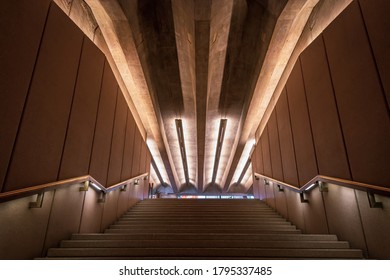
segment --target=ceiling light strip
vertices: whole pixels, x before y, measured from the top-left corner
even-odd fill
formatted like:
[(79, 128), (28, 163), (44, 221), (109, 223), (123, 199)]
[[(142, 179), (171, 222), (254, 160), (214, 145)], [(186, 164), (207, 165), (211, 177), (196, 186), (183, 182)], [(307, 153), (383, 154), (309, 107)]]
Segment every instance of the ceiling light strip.
[(175, 121), (176, 127), (179, 143), (182, 161), (184, 171), (185, 179), (187, 186), (189, 183), (189, 179), (188, 168), (186, 152), (184, 138), (184, 134), (183, 130), (182, 121), (181, 119), (176, 119)]
[(216, 149), (214, 165), (212, 177), (212, 183), (215, 183), (216, 178), (219, 164), (222, 148), (225, 132), (226, 131), (227, 119), (221, 119), (220, 122), (220, 124), (217, 144)]

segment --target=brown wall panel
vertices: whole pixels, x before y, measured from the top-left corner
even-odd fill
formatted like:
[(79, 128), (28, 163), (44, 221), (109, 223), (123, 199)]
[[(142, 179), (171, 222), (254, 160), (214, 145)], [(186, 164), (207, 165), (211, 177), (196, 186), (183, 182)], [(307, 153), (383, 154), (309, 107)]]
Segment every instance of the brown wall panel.
[(101, 194), (91, 188), (86, 192), (83, 208), (80, 226), (80, 233), (99, 233), (101, 230), (101, 224), (102, 216), (104, 208), (104, 203), (98, 203), (98, 198), (99, 200)]
[(65, 188), (55, 190), (52, 207), (47, 229), (44, 249), (45, 253), (50, 248), (59, 246), (59, 242), (62, 240), (70, 239), (72, 233), (78, 233), (82, 214), (82, 210), (85, 197), (85, 192), (80, 192), (79, 189), (83, 184), (75, 184)]
[(390, 36), (388, 35), (390, 28), (390, 19), (389, 15), (390, 11), (390, 1), (386, 0), (359, 0), (364, 20), (377, 66), (380, 75), (387, 100), (388, 107), (390, 107), (390, 58), (390, 54), (389, 50), (390, 46)]
[(91, 153), (98, 107), (104, 63), (104, 56), (96, 46), (89, 39), (85, 38), (84, 41), (74, 96), (67, 134), (64, 151), (62, 159), (59, 179), (69, 178), (88, 174)]
[(31, 185), (40, 184), (57, 180), (71, 105), (80, 56), (83, 38), (83, 34), (56, 5), (51, 5), (45, 30), (27, 101), (14, 151), (6, 181), (5, 191), (12, 190)]
[(150, 173), (151, 163), (151, 154), (146, 143), (145, 144), (146, 150), (146, 154), (145, 169), (145, 173)]
[(276, 107), (278, 127), (280, 145), (281, 155), (283, 170), (283, 176), (286, 183), (292, 184), (297, 186), (299, 184), (298, 179), (294, 147), (291, 126), (290, 120), (288, 103), (286, 91), (284, 90), (280, 96)]
[(390, 259), (390, 239), (388, 238), (390, 234), (390, 225), (389, 221), (390, 213), (390, 198), (388, 197), (377, 195), (375, 196), (377, 201), (379, 201), (383, 204), (383, 208), (370, 208), (366, 192), (355, 190), (356, 194), (361, 217), (364, 230), (365, 239), (367, 243), (368, 251), (368, 257), (372, 259)]
[(141, 147), (140, 164), (140, 168), (139, 173), (141, 174), (145, 173), (146, 169), (145, 168), (146, 164), (147, 150), (146, 143), (142, 141)]
[(130, 111), (128, 111), (127, 118), (127, 123), (125, 141), (123, 160), (122, 172), (121, 176), (121, 180), (125, 180), (131, 178), (132, 172), (132, 165), (134, 149), (134, 144), (135, 132), (136, 126), (135, 121)]
[(257, 153), (258, 145), (256, 145), (252, 153), (250, 158), (252, 167), (252, 171), (253, 175), (255, 173), (260, 173), (256, 170), (258, 170), (257, 163)]
[(259, 191), (260, 200), (266, 201), (264, 200), (266, 200), (265, 185), (264, 180), (260, 179), (258, 181), (257, 179)]
[(318, 174), (315, 152), (314, 148), (310, 122), (307, 105), (301, 69), (299, 59), (293, 68), (286, 85), (291, 122), (292, 133), (294, 141), (294, 146), (299, 180), (300, 186), (306, 183), (311, 179)]
[(257, 168), (256, 172), (262, 174), (264, 174), (264, 168), (263, 157), (261, 144), (261, 140), (259, 138), (258, 144), (257, 142), (255, 153), (256, 151), (256, 164)]
[(270, 148), (271, 163), (272, 169), (273, 178), (282, 181), (284, 180), (283, 173), (281, 157), (279, 139), (279, 135), (277, 125), (277, 121), (276, 110), (274, 110), (269, 119), (267, 127), (268, 129)]
[(280, 191), (276, 184), (275, 186), (274, 184), (275, 207), (275, 208), (283, 217), (288, 218), (288, 212), (286, 196), (284, 191)]
[(379, 78), (375, 66), (359, 7), (358, 2), (354, 1), (347, 8), (324, 32), (324, 37), (332, 78), (349, 160), (353, 180), (357, 181), (386, 186), (390, 186), (390, 166), (388, 162), (390, 155), (390, 124), (387, 106), (384, 100)]
[(118, 87), (118, 93), (114, 126), (112, 141), (111, 146), (111, 150), (108, 175), (107, 184), (109, 186), (120, 182), (121, 176), (124, 148), (125, 135), (126, 129), (127, 113), (128, 109), (127, 104), (122, 93)]
[(117, 220), (117, 211), (118, 199), (121, 192), (119, 188), (117, 190), (107, 193), (105, 198), (103, 214), (102, 216), (101, 231), (103, 231), (106, 229)]
[(327, 219), (324, 206), (322, 194), (319, 190), (319, 188), (316, 188), (305, 194), (306, 199), (310, 202), (302, 204), (305, 223), (305, 230), (307, 233), (320, 234), (324, 234), (328, 233)]
[(0, 220), (0, 259), (30, 259), (38, 257), (41, 257), (43, 246), (53, 198), (53, 191), (49, 191), (45, 193), (42, 208), (28, 209), (29, 202), (33, 202), (36, 200), (36, 196), (32, 196), (11, 201), (2, 203), (0, 203), (0, 212), (2, 216)]
[(132, 176), (130, 177), (134, 177), (140, 175), (139, 170), (140, 172), (140, 160), (141, 152), (142, 138), (140, 133), (138, 129), (136, 129), (135, 132), (134, 144), (134, 148), (132, 164)]
[(276, 209), (276, 204), (274, 190), (273, 183), (268, 184), (270, 185), (264, 185), (265, 195), (266, 199), (265, 200), (268, 205), (275, 209)]
[(111, 70), (107, 61), (105, 64), (100, 98), (98, 112), (97, 120), (90, 165), (90, 174), (102, 184), (106, 185), (107, 181), (107, 177), (110, 155), (112, 135), (114, 120), (118, 86), (115, 79), (114, 75)]
[(129, 197), (131, 194), (131, 185), (128, 185), (125, 191), (120, 192), (118, 199), (117, 206), (117, 218), (118, 218), (124, 214), (127, 211), (129, 207), (128, 206)]
[(143, 189), (141, 185), (142, 184), (135, 186), (134, 185), (133, 183), (130, 188), (130, 193), (129, 197), (128, 206), (129, 208), (133, 206), (138, 202), (143, 199)]
[(302, 53), (301, 60), (308, 105), (317, 159), (319, 171), (319, 174), (341, 178), (350, 179), (350, 175), (346, 153), (343, 140), (337, 108), (334, 96), (332, 84), (324, 46), (321, 35)]
[(304, 231), (305, 231), (305, 222), (303, 212), (303, 206), (301, 202), (300, 203), (300, 198), (299, 194), (289, 189), (285, 189), (285, 193), (286, 197), (288, 212), (288, 220), (290, 221), (300, 229)]
[(260, 197), (259, 182), (259, 181), (255, 179), (255, 175), (253, 173), (253, 194), (255, 199), (261, 199)]
[(51, 0), (34, 1), (24, 0), (19, 1), (1, 1), (0, 6), (0, 28), (1, 32), (0, 37), (0, 101), (0, 191), (2, 189), (13, 147), (19, 124), (29, 87), (40, 43), (44, 28), (46, 18)]
[(366, 251), (366, 247), (363, 230), (355, 193), (353, 189), (345, 188), (335, 185), (327, 184), (329, 191), (323, 193), (325, 207), (328, 220), (329, 232), (332, 234), (336, 234), (340, 240), (348, 240), (352, 248), (359, 248)]
[(265, 176), (271, 177), (273, 176), (272, 171), (271, 158), (270, 153), (270, 149), (268, 132), (268, 128), (266, 127), (263, 132), (260, 139), (261, 145), (262, 154), (263, 156), (264, 172), (263, 172)]

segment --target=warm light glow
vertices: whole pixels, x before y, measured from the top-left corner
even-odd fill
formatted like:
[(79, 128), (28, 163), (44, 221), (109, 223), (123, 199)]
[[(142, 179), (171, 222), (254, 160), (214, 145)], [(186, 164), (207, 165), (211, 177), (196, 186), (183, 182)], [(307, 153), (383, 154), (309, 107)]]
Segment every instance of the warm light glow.
[(248, 140), (241, 155), (239, 162), (232, 178), (231, 184), (237, 182), (243, 170), (248, 159), (251, 155), (251, 152), (253, 152), (253, 150), (255, 143), (255, 139), (251, 139), (249, 140)]
[[(153, 158), (156, 164), (158, 171), (160, 174), (165, 183), (169, 183), (169, 181), (167, 173), (165, 168), (159, 151), (157, 145), (153, 139), (147, 138), (146, 143)], [(159, 182), (158, 178), (155, 182)]]

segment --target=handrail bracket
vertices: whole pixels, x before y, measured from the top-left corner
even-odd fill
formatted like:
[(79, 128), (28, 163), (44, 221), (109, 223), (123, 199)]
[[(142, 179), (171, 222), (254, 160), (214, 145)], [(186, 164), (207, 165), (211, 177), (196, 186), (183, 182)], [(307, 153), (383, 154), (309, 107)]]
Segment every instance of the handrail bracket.
[(309, 200), (305, 198), (304, 192), (301, 192), (299, 193), (300, 197), (300, 202), (303, 203), (309, 203)]
[(127, 190), (128, 184), (124, 184), (121, 188), (120, 190), (121, 192), (125, 192)]
[(102, 191), (98, 200), (98, 203), (105, 203), (106, 199), (106, 193)]
[(376, 199), (374, 193), (371, 191), (367, 191), (367, 194), (369, 202), (370, 208), (383, 208), (383, 206), (382, 202), (376, 201)]
[(90, 181), (88, 180), (84, 182), (84, 186), (79, 188), (79, 191), (88, 191), (90, 183)]
[(322, 192), (328, 192), (328, 187), (324, 182), (320, 181), (316, 182), (318, 183), (319, 191)]
[(29, 204), (29, 208), (42, 208), (44, 196), (44, 192), (37, 194), (37, 198), (35, 202), (30, 202)]

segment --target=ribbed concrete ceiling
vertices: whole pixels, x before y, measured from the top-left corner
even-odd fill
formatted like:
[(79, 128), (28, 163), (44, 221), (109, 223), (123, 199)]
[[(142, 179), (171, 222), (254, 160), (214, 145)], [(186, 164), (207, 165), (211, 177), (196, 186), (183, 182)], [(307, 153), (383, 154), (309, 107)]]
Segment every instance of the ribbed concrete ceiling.
[[(55, 0), (75, 21), (104, 50), (109, 59), (130, 107), (145, 130), (148, 145), (153, 157), (153, 177), (155, 182), (170, 185), (175, 192), (247, 192), (252, 184), (251, 167), (248, 159), (255, 140), (256, 131), (272, 99), (275, 90), (313, 9), (320, 0), (126, 0)], [(216, 152), (221, 119), (226, 119), (227, 123), (216, 170)], [(178, 128), (174, 122), (181, 119), (184, 147), (179, 146)], [(183, 147), (186, 157), (186, 169), (182, 161)], [(78, 17), (72, 10), (78, 7)]]

